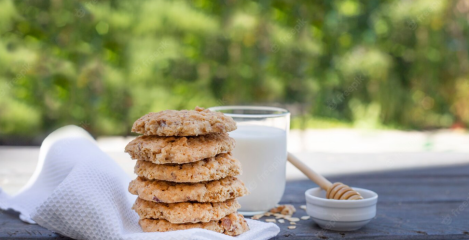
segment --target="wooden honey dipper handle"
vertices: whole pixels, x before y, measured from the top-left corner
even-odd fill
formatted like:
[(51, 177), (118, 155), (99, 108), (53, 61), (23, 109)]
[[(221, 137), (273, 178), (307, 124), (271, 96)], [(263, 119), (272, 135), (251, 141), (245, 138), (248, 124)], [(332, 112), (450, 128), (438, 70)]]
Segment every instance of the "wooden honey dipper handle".
[(289, 162), (293, 165), (309, 178), (311, 180), (317, 184), (323, 189), (328, 190), (332, 185), (333, 184), (321, 175), (317, 173), (313, 170), (310, 168), (295, 156), (289, 152), (288, 153), (287, 158)]
[(326, 198), (330, 199), (345, 200), (356, 200), (363, 199), (361, 195), (348, 186), (342, 183), (338, 182), (333, 184), (321, 175), (317, 173), (305, 164), (295, 156), (288, 151), (287, 157), (288, 161), (303, 173), (311, 180), (317, 184), (323, 189), (326, 190)]

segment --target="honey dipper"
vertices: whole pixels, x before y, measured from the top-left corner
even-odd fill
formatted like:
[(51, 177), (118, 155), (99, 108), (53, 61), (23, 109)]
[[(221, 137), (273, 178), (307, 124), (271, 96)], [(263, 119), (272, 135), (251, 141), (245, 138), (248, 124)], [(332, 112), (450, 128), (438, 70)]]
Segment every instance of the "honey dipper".
[(317, 184), (323, 189), (326, 190), (326, 199), (345, 200), (360, 200), (364, 198), (357, 192), (351, 188), (349, 186), (339, 182), (333, 183), (333, 184), (325, 178), (310, 168), (295, 156), (289, 152), (287, 158), (290, 163), (291, 163), (302, 172), (311, 180)]

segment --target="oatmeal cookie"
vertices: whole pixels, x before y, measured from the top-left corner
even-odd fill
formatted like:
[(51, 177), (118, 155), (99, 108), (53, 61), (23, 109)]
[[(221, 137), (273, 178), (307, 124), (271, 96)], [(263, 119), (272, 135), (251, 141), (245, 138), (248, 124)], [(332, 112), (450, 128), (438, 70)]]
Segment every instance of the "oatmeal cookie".
[(207, 222), (220, 219), (232, 213), (235, 213), (240, 206), (236, 199), (231, 199), (224, 202), (214, 203), (183, 202), (181, 203), (157, 203), (137, 198), (132, 209), (136, 211), (140, 217), (140, 219), (164, 219), (171, 223), (188, 223)]
[(246, 195), (248, 191), (243, 182), (234, 177), (227, 177), (219, 180), (213, 181), (194, 183), (178, 183), (156, 180), (148, 180), (142, 177), (137, 177), (136, 179), (130, 182), (128, 191), (132, 194), (137, 195), (141, 198), (148, 201), (168, 203), (186, 202), (190, 201), (205, 202), (221, 202)]
[(192, 163), (180, 164), (156, 164), (146, 161), (138, 160), (134, 168), (134, 172), (139, 176), (152, 180), (161, 180), (175, 182), (199, 182), (217, 180), (230, 176), (236, 176), (242, 173), (240, 162), (227, 153), (223, 153), (216, 156)]
[(217, 232), (232, 236), (236, 236), (241, 234), (249, 230), (249, 227), (246, 221), (242, 215), (235, 213), (233, 213), (219, 220), (216, 220), (205, 223), (194, 223), (174, 224), (169, 222), (165, 220), (143, 219), (139, 219), (139, 224), (144, 232), (164, 232), (169, 231), (182, 230), (194, 228), (200, 228)]
[(149, 161), (158, 164), (174, 163), (179, 164), (194, 162), (207, 158), (213, 157), (221, 153), (226, 153), (232, 151), (235, 146), (235, 140), (226, 133), (220, 134), (213, 134), (194, 137), (169, 137), (147, 136), (140, 136), (131, 141), (126, 147), (125, 150), (133, 159)]
[(213, 112), (207, 109), (196, 107), (195, 110), (183, 110), (179, 111), (175, 110), (167, 110), (155, 113), (148, 113), (140, 118), (133, 124), (132, 131), (138, 133), (145, 135), (170, 136), (195, 136), (216, 133), (225, 133), (236, 129), (236, 123), (231, 117), (227, 116), (220, 112)]

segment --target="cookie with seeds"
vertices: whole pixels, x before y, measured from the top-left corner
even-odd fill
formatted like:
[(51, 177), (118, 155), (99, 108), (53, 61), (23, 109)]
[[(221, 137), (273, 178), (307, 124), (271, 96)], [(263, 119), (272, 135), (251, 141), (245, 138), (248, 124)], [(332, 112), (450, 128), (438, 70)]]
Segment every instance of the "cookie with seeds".
[(223, 153), (216, 156), (195, 162), (183, 164), (156, 164), (146, 161), (138, 160), (134, 168), (134, 172), (139, 176), (152, 180), (161, 180), (175, 182), (199, 182), (217, 180), (230, 176), (236, 176), (242, 173), (240, 162), (227, 153)]
[(216, 220), (204, 223), (189, 223), (177, 224), (171, 223), (165, 220), (145, 219), (140, 219), (139, 224), (144, 232), (165, 232), (170, 231), (183, 230), (195, 228), (200, 228), (217, 232), (232, 236), (236, 236), (241, 234), (249, 230), (249, 227), (246, 221), (242, 215), (235, 213), (233, 213), (219, 220)]
[(137, 212), (141, 219), (164, 219), (171, 223), (185, 223), (208, 222), (220, 219), (232, 213), (235, 213), (240, 206), (236, 199), (231, 199), (224, 202), (212, 203), (187, 202), (177, 203), (157, 203), (137, 198), (132, 208)]
[(235, 177), (227, 177), (219, 180), (195, 183), (179, 183), (156, 180), (148, 180), (142, 177), (138, 177), (131, 181), (128, 189), (131, 194), (137, 195), (142, 199), (155, 202), (171, 203), (197, 201), (198, 202), (221, 202), (246, 195), (248, 191), (243, 182)]
[(217, 133), (224, 133), (232, 131), (236, 129), (236, 123), (231, 117), (227, 116), (220, 112), (214, 112), (204, 108), (196, 107), (195, 110), (167, 110), (159, 112), (146, 114), (133, 123), (132, 132), (139, 133), (145, 135), (170, 136), (196, 136)]
[(149, 161), (158, 164), (165, 164), (170, 163), (181, 164), (195, 162), (207, 158), (213, 157), (221, 153), (226, 153), (232, 151), (235, 146), (235, 140), (226, 133), (220, 134), (213, 134), (194, 137), (170, 137), (148, 136), (140, 136), (131, 141), (126, 147), (125, 150), (133, 159)]

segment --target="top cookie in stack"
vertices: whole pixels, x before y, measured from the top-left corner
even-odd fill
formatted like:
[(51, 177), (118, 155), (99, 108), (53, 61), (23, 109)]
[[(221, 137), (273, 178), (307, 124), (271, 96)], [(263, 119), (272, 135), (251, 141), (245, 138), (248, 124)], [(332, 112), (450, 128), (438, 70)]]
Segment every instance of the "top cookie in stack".
[(198, 107), (194, 110), (184, 110), (180, 111), (170, 110), (154, 113), (150, 113), (137, 120), (132, 127), (132, 131), (143, 134), (132, 141), (127, 145), (125, 150), (134, 159), (138, 160), (135, 166), (135, 173), (139, 176), (129, 184), (129, 192), (138, 196), (133, 208), (140, 216), (139, 224), (145, 232), (158, 232), (178, 230), (193, 228), (202, 228), (234, 236), (249, 230), (246, 222), (243, 217), (236, 212), (240, 206), (235, 199), (247, 194), (247, 190), (242, 182), (234, 176), (241, 174), (241, 165), (230, 153), (234, 148), (236, 142), (226, 133), (236, 129), (236, 124), (233, 119), (218, 112), (212, 112)]
[(225, 133), (236, 130), (236, 122), (230, 117), (226, 116), (222, 113), (218, 112), (213, 112), (196, 106), (195, 110), (183, 110), (179, 111), (175, 110), (170, 110), (154, 113), (150, 113), (142, 117), (135, 122), (132, 128), (132, 132), (138, 133), (149, 136), (194, 136), (218, 133)]

